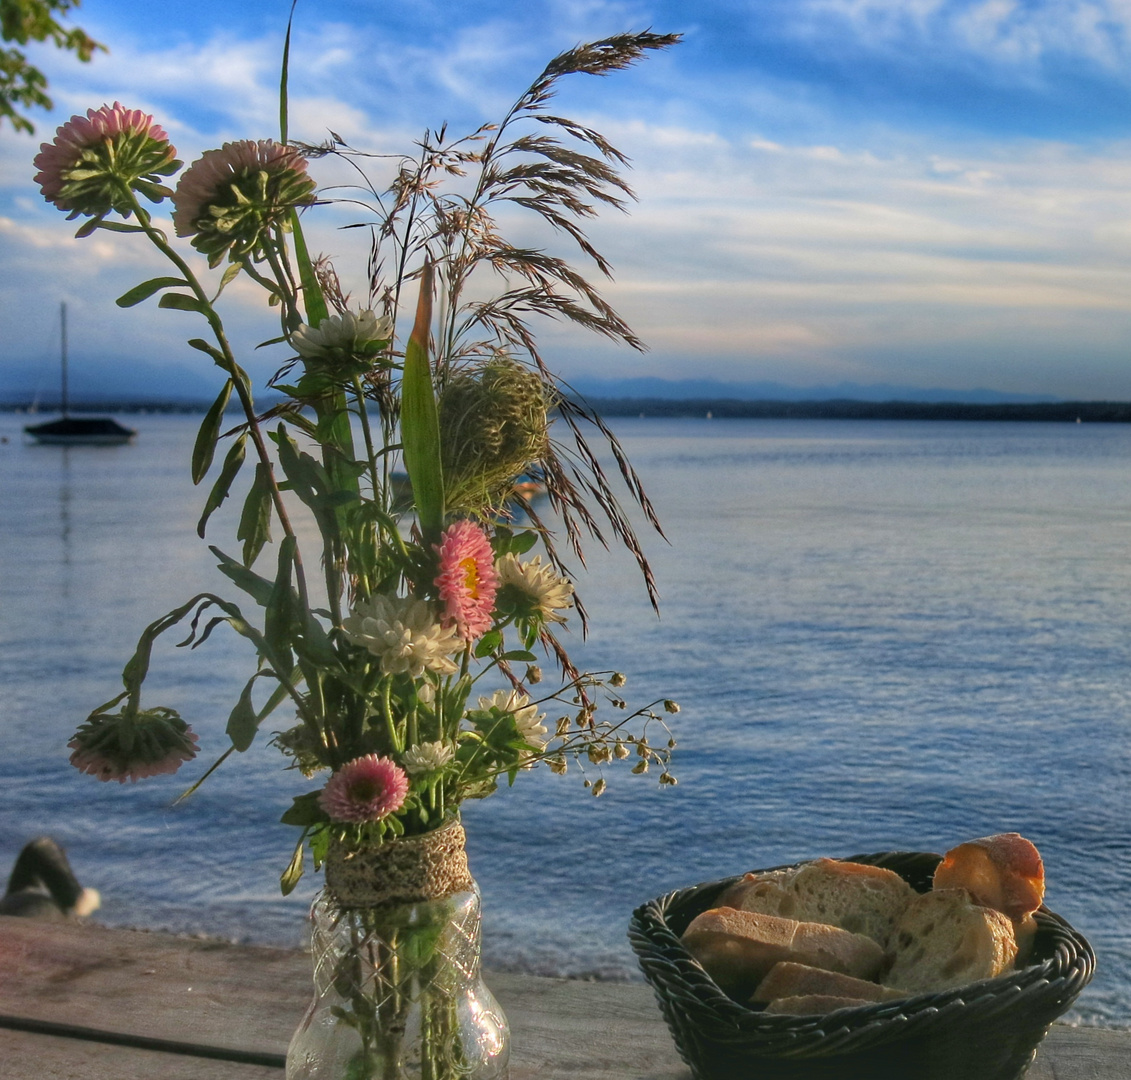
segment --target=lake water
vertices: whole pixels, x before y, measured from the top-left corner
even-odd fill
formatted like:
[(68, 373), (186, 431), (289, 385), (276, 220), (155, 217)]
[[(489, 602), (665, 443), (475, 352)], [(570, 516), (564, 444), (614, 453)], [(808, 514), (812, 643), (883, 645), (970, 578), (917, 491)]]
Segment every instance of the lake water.
[[(612, 769), (607, 794), (594, 800), (576, 775), (522, 774), (512, 790), (465, 808), (472, 868), (484, 891), (486, 963), (496, 968), (617, 978), (638, 978), (624, 930), (633, 906), (673, 888), (795, 859), (895, 849), (942, 850), (968, 838), (1015, 829), (1035, 841), (1047, 862), (1049, 904), (1090, 937), (1100, 969), (1070, 1019), (1131, 1028), (1131, 798), (1131, 427), (1090, 425), (637, 419), (615, 423), (665, 522), (669, 542), (647, 542), (662, 594), (662, 618), (654, 618), (629, 558), (594, 551), (579, 585), (594, 627), (577, 654), (588, 667), (624, 670), (632, 702), (677, 698), (675, 789)], [(204, 493), (187, 479), (194, 418), (131, 416), (141, 435), (132, 447), (63, 449), (25, 444), (19, 415), (0, 415), (0, 710), (0, 874), (30, 836), (50, 832), (67, 847), (82, 882), (102, 891), (100, 921), (278, 944), (298, 944), (315, 878), (284, 900), (276, 884), (295, 837), (277, 818), (306, 785), (263, 740), (225, 766), (185, 805), (169, 803), (223, 748), (225, 718), (248, 672), (248, 650), (219, 633), (195, 654), (166, 645), (157, 651), (148, 700), (178, 708), (202, 738), (201, 763), (140, 786), (103, 785), (70, 769), (65, 745), (78, 721), (119, 690), (118, 674), (145, 625), (203, 588), (233, 594), (194, 531)], [(234, 550), (234, 511), (228, 507), (211, 525), (209, 540)]]

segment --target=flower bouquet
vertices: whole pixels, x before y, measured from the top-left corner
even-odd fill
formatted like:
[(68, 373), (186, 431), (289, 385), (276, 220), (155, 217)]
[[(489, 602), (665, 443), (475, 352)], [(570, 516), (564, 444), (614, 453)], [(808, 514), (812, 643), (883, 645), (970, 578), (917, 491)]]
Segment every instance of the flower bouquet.
[[(247, 751), (270, 716), (291, 713), (270, 741), (313, 785), (282, 816), (301, 833), (280, 883), (293, 891), (308, 855), (327, 883), (313, 905), (316, 998), (291, 1047), (287, 1076), (378, 1080), (506, 1075), (506, 1021), (479, 979), (479, 898), (464, 855), (459, 807), (543, 764), (559, 775), (576, 765), (593, 796), (605, 790), (603, 767), (619, 759), (672, 785), (666, 700), (629, 711), (618, 672), (580, 672), (555, 632), (570, 613), (586, 621), (548, 520), (579, 560), (585, 533), (604, 542), (604, 524), (635, 554), (654, 605), (652, 580), (638, 540), (584, 434), (594, 429), (606, 440), (630, 493), (656, 528), (655, 514), (615, 438), (597, 417), (565, 394), (538, 351), (531, 317), (562, 319), (637, 348), (641, 343), (583, 275), (564, 259), (504, 240), (496, 211), (525, 210), (570, 239), (607, 275), (609, 268), (580, 227), (601, 206), (620, 207), (630, 192), (617, 169), (625, 160), (598, 132), (546, 111), (560, 78), (573, 73), (607, 75), (678, 39), (644, 32), (579, 46), (555, 58), (500, 122), (453, 141), (444, 129), (425, 133), (413, 156), (369, 156), (335, 136), (322, 146), (288, 141), (284, 52), (280, 139), (228, 143), (185, 168), (154, 118), (115, 103), (71, 119), (35, 159), (43, 196), (81, 222), (79, 238), (104, 230), (146, 238), (171, 264), (170, 274), (141, 283), (117, 300), (125, 308), (159, 295), (159, 306), (198, 314), (208, 333), (188, 343), (219, 367), (223, 385), (201, 424), (190, 463), (194, 484), (212, 478), (197, 528), (200, 537), (241, 478), (246, 487), (234, 554), (212, 546), (220, 571), (245, 597), (238, 603), (210, 592), (198, 594), (147, 627), (123, 673), (124, 691), (93, 711), (71, 740), (72, 764), (102, 780), (123, 782), (174, 771), (198, 754), (197, 737), (175, 710), (141, 704), (154, 642), (173, 626), (188, 624), (184, 645), (198, 647), (224, 626), (251, 642), (258, 660), (227, 720), (229, 745), (186, 795), (232, 754)], [(241, 276), (261, 287), (280, 323), (269, 344), (290, 354), (270, 383), (277, 400), (263, 410), (230, 345), (219, 309), (225, 287)], [(302, 216), (333, 201), (352, 206), (371, 241), (367, 303), (354, 305), (329, 262), (309, 255)], [(333, 158), (353, 169), (359, 184), (345, 195), (320, 194), (307, 162)], [(300, 513), (312, 518), (321, 549), (309, 560), (295, 528)], [(195, 258), (148, 206), (172, 200), (172, 230), (205, 259)], [(561, 671), (551, 690), (541, 694), (540, 651)], [(542, 488), (553, 519), (529, 495)], [(408, 334), (400, 316), (416, 300)]]

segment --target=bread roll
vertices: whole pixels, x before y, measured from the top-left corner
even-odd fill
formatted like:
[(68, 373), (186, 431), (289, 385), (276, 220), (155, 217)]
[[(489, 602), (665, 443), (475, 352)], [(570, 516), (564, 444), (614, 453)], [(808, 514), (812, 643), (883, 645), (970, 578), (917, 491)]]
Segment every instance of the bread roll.
[(689, 925), (682, 938), (683, 944), (721, 988), (738, 996), (747, 997), (775, 964), (789, 960), (866, 979), (872, 978), (878, 973), (884, 958), (883, 950), (871, 939), (835, 927), (728, 908), (715, 908), (700, 914)]
[(977, 903), (997, 910), (1018, 921), (1024, 920), (1040, 907), (1045, 893), (1045, 878), (1042, 860), (1034, 845), (1016, 833), (1006, 833), (968, 841), (948, 851), (936, 870), (933, 887), (937, 890), (965, 888)]
[(873, 1002), (896, 999), (907, 996), (905, 992), (837, 972), (830, 971), (794, 962), (784, 961), (776, 964), (759, 984), (751, 999), (752, 1003), (770, 1002), (776, 999), (815, 995), (845, 997)]
[(940, 991), (998, 975), (1012, 967), (1017, 951), (1012, 921), (1001, 912), (974, 903), (966, 890), (931, 891), (914, 898), (897, 924), (893, 940), (894, 960), (883, 981), (890, 987), (912, 993)]

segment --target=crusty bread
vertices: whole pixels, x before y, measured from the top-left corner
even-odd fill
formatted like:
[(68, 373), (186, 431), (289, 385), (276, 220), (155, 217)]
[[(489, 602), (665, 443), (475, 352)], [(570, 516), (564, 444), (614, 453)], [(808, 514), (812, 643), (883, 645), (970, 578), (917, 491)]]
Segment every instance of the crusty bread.
[(1035, 846), (1017, 833), (1005, 833), (965, 842), (948, 851), (936, 870), (933, 886), (936, 890), (965, 888), (977, 903), (997, 910), (1018, 921), (1024, 920), (1041, 906), (1045, 889), (1044, 865)]
[(869, 937), (886, 947), (890, 940), (892, 929), (915, 892), (899, 875), (888, 869), (862, 864), (822, 858), (798, 867), (761, 874), (748, 874), (723, 894), (720, 904), (750, 911), (830, 925)]
[(790, 891), (797, 897), (800, 914), (793, 917), (832, 924), (854, 933), (866, 935), (886, 947), (896, 924), (907, 905), (916, 894), (910, 885), (895, 872), (881, 867), (829, 859), (820, 859), (801, 868), (790, 883)]
[(769, 1002), (775, 999), (814, 995), (845, 997), (874, 1002), (894, 999), (907, 996), (905, 991), (896, 990), (873, 982), (795, 962), (783, 961), (775, 965), (760, 983), (750, 999), (752, 1003)]
[(799, 870), (798, 866), (780, 870), (746, 874), (718, 897), (717, 906), (753, 911), (790, 918), (794, 917), (796, 901), (789, 891), (789, 883)]
[(715, 908), (702, 913), (691, 922), (682, 938), (683, 944), (722, 988), (738, 996), (747, 997), (776, 963), (789, 960), (866, 979), (872, 978), (878, 973), (884, 958), (883, 950), (871, 939), (835, 927), (728, 908)]
[(1012, 921), (999, 911), (976, 904), (964, 889), (930, 891), (914, 898), (897, 924), (893, 940), (894, 959), (883, 981), (890, 987), (912, 993), (939, 991), (999, 975), (1013, 965), (1017, 950)]
[(776, 999), (770, 1002), (764, 1011), (768, 1013), (799, 1015), (816, 1015), (828, 1013), (840, 1009), (864, 1006), (872, 1004), (871, 1000), (833, 995), (815, 995), (794, 996)]

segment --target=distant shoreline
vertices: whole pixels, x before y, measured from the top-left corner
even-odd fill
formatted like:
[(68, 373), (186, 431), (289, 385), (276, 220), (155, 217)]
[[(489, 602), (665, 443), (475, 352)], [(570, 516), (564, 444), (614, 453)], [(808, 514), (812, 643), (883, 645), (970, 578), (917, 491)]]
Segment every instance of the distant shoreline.
[[(1111, 423), (1131, 423), (1131, 402), (1089, 401), (1080, 402), (990, 403), (890, 401), (876, 402), (848, 399), (787, 401), (778, 400), (620, 398), (614, 399), (586, 398), (586, 404), (604, 417), (747, 419), (928, 420)], [(203, 414), (209, 406), (208, 402), (107, 401), (71, 403), (71, 413), (165, 414)], [(28, 405), (0, 402), (0, 411), (28, 414)], [(40, 404), (37, 414), (53, 414), (59, 411), (57, 403)], [(275, 403), (263, 401), (265, 408)]]
[(682, 400), (648, 399), (590, 399), (587, 404), (604, 417), (639, 416), (650, 418), (775, 419), (920, 420), (1123, 423), (1131, 422), (1131, 402), (980, 403), (891, 401), (877, 402), (854, 400), (797, 401), (712, 399)]

